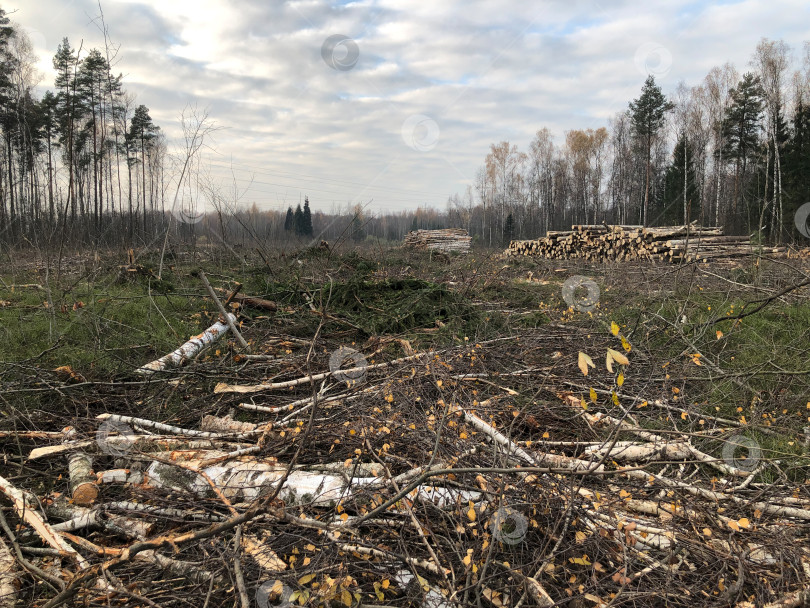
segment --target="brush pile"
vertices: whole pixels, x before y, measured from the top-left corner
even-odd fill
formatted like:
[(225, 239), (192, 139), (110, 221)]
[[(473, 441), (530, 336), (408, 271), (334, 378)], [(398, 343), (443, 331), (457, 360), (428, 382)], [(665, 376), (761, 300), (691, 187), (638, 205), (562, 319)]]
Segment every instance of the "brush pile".
[(673, 263), (704, 262), (714, 259), (740, 257), (756, 253), (781, 253), (785, 248), (762, 248), (753, 246), (749, 236), (729, 236), (724, 234), (722, 227), (700, 227), (693, 223), (688, 225), (671, 227), (649, 227), (625, 225), (573, 225), (571, 231), (548, 231), (545, 237), (534, 240), (513, 240), (506, 251), (507, 255), (538, 256), (553, 259), (580, 259), (596, 262), (642, 260), (659, 260)]
[[(84, 396), (85, 404), (106, 403), (119, 411), (52, 419), (53, 430), (7, 430), (0, 435), (5, 453), (25, 452), (24, 474), (8, 464), (0, 481), (6, 509), (2, 524), (8, 544), (0, 543), (0, 606), (41, 606), (230, 605), (240, 596), (242, 605), (496, 607), (521, 605), (589, 607), (662, 605), (677, 606), (799, 607), (808, 600), (810, 584), (810, 497), (792, 469), (779, 464), (749, 436), (761, 426), (711, 416), (680, 401), (664, 378), (620, 336), (557, 324), (487, 341), (465, 341), (438, 351), (415, 352), (404, 339), (376, 339), (357, 351), (318, 339), (284, 343), (285, 357), (246, 358), (223, 375), (203, 361), (189, 361), (181, 376), (167, 366), (152, 371), (133, 395), (131, 386), (97, 387), (50, 383), (52, 389)], [(174, 397), (198, 404), (170, 410), (145, 405)], [(215, 326), (219, 340), (227, 334), (226, 325)], [(212, 373), (223, 381), (205, 386)], [(47, 489), (40, 482), (43, 474), (53, 481)]]
[(405, 238), (404, 245), (409, 248), (425, 250), (436, 250), (446, 252), (466, 252), (470, 250), (471, 238), (465, 229), (441, 229), (439, 230), (418, 230), (410, 232)]

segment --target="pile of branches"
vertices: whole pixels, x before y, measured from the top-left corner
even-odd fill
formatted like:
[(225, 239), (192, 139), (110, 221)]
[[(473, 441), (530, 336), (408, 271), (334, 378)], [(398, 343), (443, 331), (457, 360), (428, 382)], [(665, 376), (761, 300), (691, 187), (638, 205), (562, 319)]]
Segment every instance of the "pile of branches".
[[(121, 399), (120, 412), (73, 418), (65, 429), (4, 432), (5, 449), (27, 446), (26, 469), (45, 468), (54, 485), (44, 490), (27, 475), (0, 478), (0, 489), (12, 507), (0, 520), (7, 541), (0, 544), (0, 605), (60, 606), (74, 600), (88, 606), (155, 605), (228, 605), (236, 593), (240, 605), (385, 606), (655, 606), (711, 606), (790, 608), (810, 600), (810, 500), (806, 488), (763, 454), (746, 460), (734, 455), (750, 427), (684, 406), (664, 379), (655, 380), (649, 357), (616, 331), (595, 332), (571, 326), (553, 325), (487, 341), (464, 340), (443, 350), (415, 352), (405, 340), (376, 340), (360, 352), (319, 339), (283, 342), (290, 356), (242, 355), (227, 379), (204, 391), (207, 412), (189, 408), (154, 419), (142, 416), (134, 398)], [(234, 319), (225, 319), (171, 354), (141, 368), (140, 404), (157, 390), (202, 391), (209, 364), (192, 361), (201, 350), (228, 335)]]
[[(548, 231), (545, 237), (534, 240), (516, 240), (511, 242), (505, 254), (510, 255), (537, 256), (554, 259), (582, 259), (595, 262), (645, 260), (659, 260), (673, 263), (694, 262), (705, 262), (712, 259), (748, 256), (755, 251), (749, 236), (725, 236), (722, 227), (699, 227), (694, 221), (692, 224), (672, 227), (648, 227), (628, 225), (573, 225), (571, 231)], [(785, 248), (756, 248), (759, 253), (781, 253)]]
[(465, 229), (441, 229), (439, 230), (418, 230), (410, 232), (405, 238), (404, 245), (409, 248), (425, 250), (435, 250), (447, 252), (457, 251), (458, 252), (466, 252), (470, 250), (471, 238)]

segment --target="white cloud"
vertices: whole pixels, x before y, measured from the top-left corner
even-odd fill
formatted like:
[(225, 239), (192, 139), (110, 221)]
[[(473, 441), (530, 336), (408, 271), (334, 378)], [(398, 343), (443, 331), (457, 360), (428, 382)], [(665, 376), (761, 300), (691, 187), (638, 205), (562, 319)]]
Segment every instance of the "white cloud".
[[(742, 72), (760, 37), (781, 38), (797, 48), (810, 37), (810, 8), (800, 0), (748, 0), (723, 4), (685, 1), (640, 3), (623, 0), (470, 1), (362, 0), (339, 4), (320, 0), (297, 0), (286, 2), (206, 0), (102, 0), (111, 39), (120, 46), (116, 70), (124, 72), (126, 85), (170, 136), (179, 136), (177, 118), (185, 103), (197, 101), (223, 129), (216, 136), (217, 153), (207, 157), (229, 184), (231, 165), (243, 186), (254, 180), (244, 200), (274, 207), (298, 200), (299, 193), (309, 193), (314, 207), (328, 209), (332, 202), (373, 201), (372, 208), (395, 209), (423, 204), (443, 205), (448, 196), (471, 182), (491, 143), (507, 139), (526, 150), (535, 131), (548, 125), (561, 141), (565, 129), (603, 126), (637, 94), (645, 76), (639, 49), (664, 49), (645, 63), (654, 70), (663, 56), (658, 81), (670, 92), (680, 80), (696, 84), (710, 67), (732, 60)], [(15, 21), (32, 30), (47, 85), (53, 81), (50, 60), (63, 36), (86, 49), (103, 44), (96, 0), (16, 0), (3, 5)], [(334, 33), (355, 39), (360, 53), (354, 68), (343, 72), (329, 67), (321, 57), (321, 44)], [(402, 125), (415, 114), (430, 117), (439, 129), (435, 145), (416, 151), (402, 140)]]

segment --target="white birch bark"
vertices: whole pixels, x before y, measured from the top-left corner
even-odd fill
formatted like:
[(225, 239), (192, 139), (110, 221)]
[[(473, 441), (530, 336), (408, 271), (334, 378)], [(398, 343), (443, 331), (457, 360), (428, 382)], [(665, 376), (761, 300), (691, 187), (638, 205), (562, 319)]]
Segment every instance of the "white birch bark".
[[(186, 361), (194, 358), (229, 331), (229, 324), (221, 322), (217, 322), (202, 333), (194, 337), (174, 351), (135, 370), (138, 374), (148, 375), (174, 367), (178, 367)], [(237, 318), (232, 314), (228, 313), (231, 323)]]

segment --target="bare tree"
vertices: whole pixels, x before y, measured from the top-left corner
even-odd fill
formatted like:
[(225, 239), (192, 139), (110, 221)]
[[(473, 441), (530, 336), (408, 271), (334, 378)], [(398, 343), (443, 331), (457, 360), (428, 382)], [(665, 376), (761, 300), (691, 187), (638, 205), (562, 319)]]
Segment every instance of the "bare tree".
[(719, 225), (721, 212), (721, 184), (723, 180), (723, 162), (722, 151), (724, 144), (722, 122), (730, 102), (730, 92), (738, 80), (738, 73), (732, 64), (727, 63), (720, 67), (713, 67), (704, 79), (704, 85), (709, 107), (709, 119), (713, 130), (714, 138), (713, 146), (715, 163), (714, 179), (715, 191), (714, 225)]
[(757, 46), (752, 62), (759, 74), (765, 99), (769, 141), (773, 147), (773, 207), (771, 229), (776, 239), (781, 242), (783, 235), (783, 209), (780, 131), (786, 102), (785, 81), (790, 59), (790, 49), (784, 41), (773, 41), (763, 38)]

